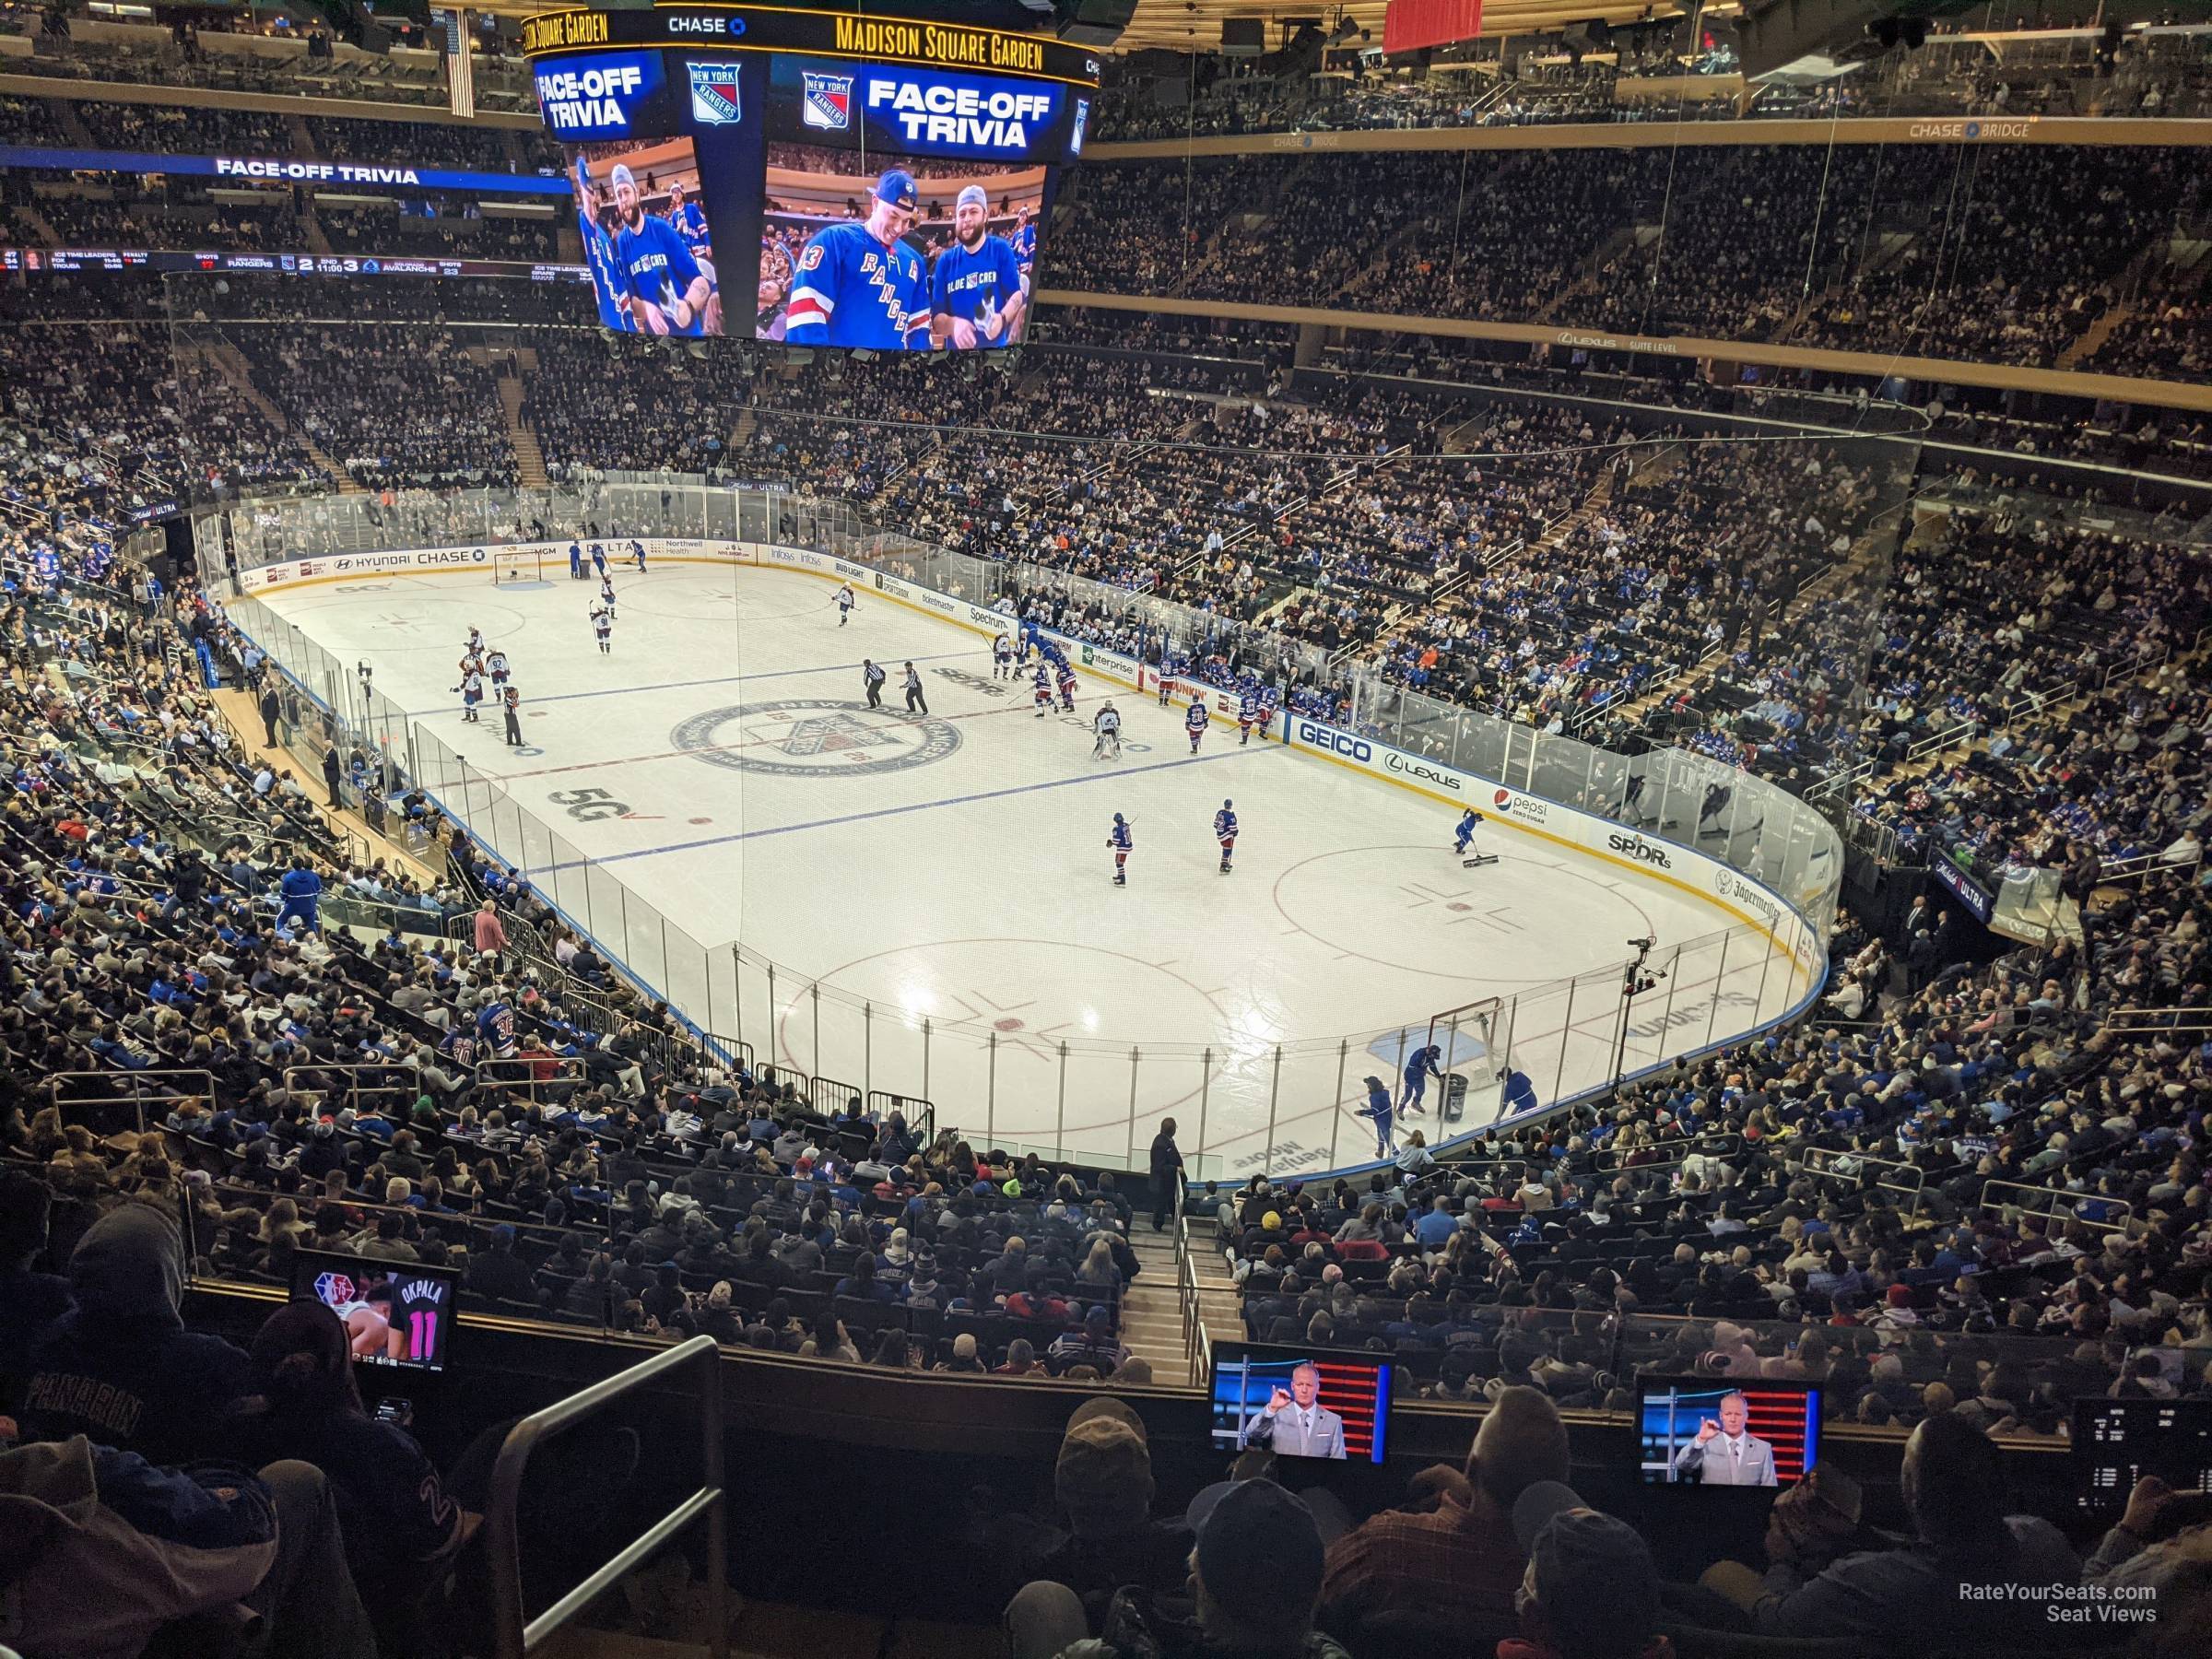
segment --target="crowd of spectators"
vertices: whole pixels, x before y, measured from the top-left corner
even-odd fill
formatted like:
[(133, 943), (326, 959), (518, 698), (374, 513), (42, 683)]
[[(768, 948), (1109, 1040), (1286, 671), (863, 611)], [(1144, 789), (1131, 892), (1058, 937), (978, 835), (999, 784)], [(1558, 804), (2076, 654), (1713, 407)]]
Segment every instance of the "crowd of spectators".
[(559, 237), (551, 220), (480, 214), (472, 202), (461, 212), (438, 211), (435, 216), (410, 209), (418, 205), (319, 211), (316, 220), (334, 248), (344, 253), (384, 254), (544, 263), (559, 257)]
[(347, 328), (241, 328), (236, 342), (254, 366), (256, 381), (315, 445), (362, 485), (389, 488), (512, 488), (517, 470), (492, 374), (443, 329), (372, 324)]
[(1233, 300), (1285, 296), (1347, 308), (1770, 340), (1873, 352), (1907, 350), (2051, 367), (2118, 300), (2121, 278), (2202, 195), (2202, 180), (2173, 152), (2124, 147), (1747, 145), (1701, 150), (1696, 169), (1678, 168), (1664, 147), (1521, 152), (1471, 174), (1447, 156), (1334, 154), (1092, 163), (1076, 178), (1074, 216), (1057, 225), (1042, 249), (1048, 281), (1074, 288)]
[(286, 118), (271, 112), (202, 105), (76, 101), (72, 108), (101, 147), (177, 154), (285, 155), (295, 147)]

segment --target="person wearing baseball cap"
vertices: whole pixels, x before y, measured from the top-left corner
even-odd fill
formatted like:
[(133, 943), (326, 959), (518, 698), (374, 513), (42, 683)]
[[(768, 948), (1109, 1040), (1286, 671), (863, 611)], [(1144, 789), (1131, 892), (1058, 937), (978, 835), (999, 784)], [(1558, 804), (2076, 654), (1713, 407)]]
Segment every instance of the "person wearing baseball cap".
[(1672, 1659), (1672, 1642), (1659, 1629), (1663, 1615), (1658, 1574), (1646, 1542), (1629, 1524), (1588, 1507), (1573, 1490), (1559, 1481), (1540, 1481), (1527, 1488), (1512, 1506), (1513, 1529), (1528, 1563), (1516, 1599), (1523, 1634), (1498, 1643), (1496, 1659)]
[(826, 226), (807, 240), (795, 263), (783, 336), (787, 344), (889, 350), (927, 349), (929, 326), (928, 279), (921, 253), (903, 240), (912, 228), (920, 209), (918, 187), (911, 173), (894, 167), (878, 175), (863, 218)]
[(967, 349), (1009, 343), (1017, 330), (1027, 303), (1018, 260), (1010, 243), (988, 230), (989, 203), (984, 189), (971, 182), (957, 194), (954, 216), (955, 243), (937, 254), (931, 270), (931, 344), (934, 348)]

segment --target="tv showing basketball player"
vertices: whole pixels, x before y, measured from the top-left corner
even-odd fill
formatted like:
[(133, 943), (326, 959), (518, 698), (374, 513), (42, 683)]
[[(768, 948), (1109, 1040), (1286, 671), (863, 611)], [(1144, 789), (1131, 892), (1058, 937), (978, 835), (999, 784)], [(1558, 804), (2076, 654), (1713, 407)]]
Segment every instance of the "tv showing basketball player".
[(336, 1312), (346, 1328), (350, 1353), (357, 1362), (433, 1371), (442, 1371), (447, 1363), (458, 1282), (456, 1272), (413, 1264), (396, 1264), (328, 1253), (300, 1253), (292, 1287), (295, 1298), (318, 1300)]

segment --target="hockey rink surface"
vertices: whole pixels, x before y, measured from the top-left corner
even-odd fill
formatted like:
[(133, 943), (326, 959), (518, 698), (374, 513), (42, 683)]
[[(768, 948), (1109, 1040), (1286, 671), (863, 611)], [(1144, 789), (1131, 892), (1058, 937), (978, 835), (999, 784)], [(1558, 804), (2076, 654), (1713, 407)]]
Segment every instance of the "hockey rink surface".
[[(269, 594), (268, 606), (341, 659), (370, 661), (378, 688), (629, 891), (712, 949), (741, 939), (750, 958), (778, 964), (773, 999), (759, 969), (739, 973), (736, 1025), (759, 1056), (882, 1090), (928, 1095), (971, 1139), (1141, 1158), (1159, 1115), (1175, 1114), (1196, 1173), (1236, 1178), (1251, 1167), (1324, 1170), (1372, 1156), (1372, 1129), (1353, 1115), (1370, 1072), (1394, 1082), (1401, 1053), (1438, 1012), (1486, 997), (1520, 998), (1511, 1055), (1546, 1100), (1608, 1076), (1624, 940), (1655, 935), (1655, 959), (1735, 924), (1721, 908), (1610, 862), (1488, 823), (1475, 841), (1499, 862), (1466, 870), (1452, 849), (1454, 810), (1215, 721), (1194, 757), (1175, 709), (1085, 677), (1075, 713), (1036, 718), (1029, 684), (994, 680), (987, 641), (865, 589), (841, 628), (832, 583), (785, 570), (665, 564), (641, 576), (619, 567), (612, 654), (599, 653), (587, 614), (596, 587), (547, 566), (546, 583), (400, 575)], [(1806, 987), (1741, 942), (1683, 959), (1667, 990), (1666, 1017), (1640, 1022), (1625, 1059), (1630, 1071), (1781, 1015)], [(462, 722), (455, 666), (471, 625), (508, 656), (523, 700), (524, 747), (509, 749), (488, 703), (481, 726)], [(1489, 1121), (1498, 1093), (1471, 1033), (1446, 1058), (1478, 1080), (1464, 1124), (1413, 1119), (1433, 1141)], [(1094, 759), (1089, 720), (1109, 695), (1125, 715), (1121, 759)], [(1115, 888), (1106, 838), (1116, 811), (1135, 824), (1128, 887)], [(1211, 819), (1227, 798), (1241, 820), (1232, 875), (1221, 875)], [(909, 658), (923, 676), (929, 716), (908, 718), (900, 685)], [(863, 657), (887, 669), (882, 711), (865, 707)], [(1573, 1001), (1538, 988), (1602, 970)]]

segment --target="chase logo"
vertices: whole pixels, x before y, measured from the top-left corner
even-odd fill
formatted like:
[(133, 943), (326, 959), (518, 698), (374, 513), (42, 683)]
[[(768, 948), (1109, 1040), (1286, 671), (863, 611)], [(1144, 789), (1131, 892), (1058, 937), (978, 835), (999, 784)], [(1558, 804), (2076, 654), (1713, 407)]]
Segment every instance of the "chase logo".
[(803, 122), (805, 125), (830, 131), (846, 131), (850, 128), (853, 88), (855, 77), (852, 75), (819, 72), (803, 72)]
[(1372, 761), (1372, 748), (1367, 742), (1305, 720), (1299, 723), (1299, 739), (1326, 752), (1336, 754), (1364, 764)]
[(710, 15), (678, 14), (667, 18), (667, 28), (671, 33), (710, 37), (726, 35), (731, 38), (740, 38), (746, 33), (747, 26), (744, 18), (734, 16), (726, 18)]
[(724, 63), (688, 64), (693, 120), (703, 125), (729, 124), (740, 121), (742, 113), (738, 65)]

